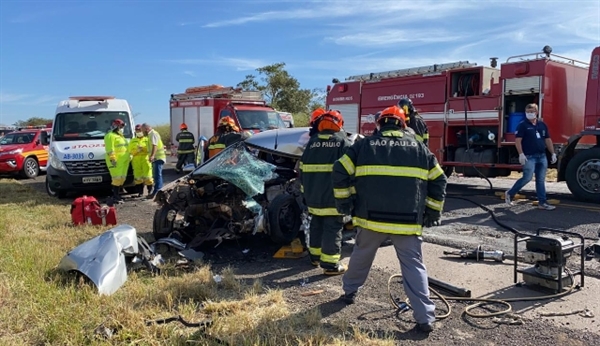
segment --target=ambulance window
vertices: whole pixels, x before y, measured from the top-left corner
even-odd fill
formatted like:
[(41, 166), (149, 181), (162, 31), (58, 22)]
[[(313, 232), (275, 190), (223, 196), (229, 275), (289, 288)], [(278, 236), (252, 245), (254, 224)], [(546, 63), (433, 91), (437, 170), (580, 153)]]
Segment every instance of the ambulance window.
[(225, 109), (220, 112), (220, 114), (219, 119), (223, 118), (227, 116), (231, 116), (231, 112), (229, 110)]

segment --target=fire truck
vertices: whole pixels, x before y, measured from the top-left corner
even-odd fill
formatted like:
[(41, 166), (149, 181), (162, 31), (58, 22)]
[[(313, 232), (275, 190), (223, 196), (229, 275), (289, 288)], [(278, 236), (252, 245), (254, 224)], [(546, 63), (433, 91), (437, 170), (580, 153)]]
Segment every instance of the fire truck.
[(511, 56), (498, 67), (498, 58), (491, 58), (490, 68), (463, 61), (352, 76), (341, 82), (335, 78), (327, 88), (326, 108), (340, 110), (344, 116), (346, 131), (370, 135), (375, 128), (374, 114), (404, 98), (410, 98), (419, 113), (427, 123), (430, 135), (429, 147), (449, 175), (454, 171), (468, 177), (491, 177), (508, 176), (514, 171), (522, 171), (515, 145), (515, 131), (519, 123), (525, 119), (524, 109), (529, 102), (538, 104), (540, 117), (547, 125), (559, 159), (557, 163), (548, 167), (558, 169), (558, 181), (566, 181), (568, 188), (578, 200), (600, 202), (600, 93), (599, 80), (600, 46), (594, 49), (589, 63), (553, 54), (551, 47), (545, 46), (542, 52)]
[(215, 133), (219, 120), (227, 115), (233, 118), (241, 131), (248, 130), (254, 133), (275, 128), (286, 128), (285, 124), (277, 111), (267, 105), (259, 91), (244, 91), (239, 88), (225, 87), (218, 85), (211, 85), (199, 87), (190, 87), (183, 93), (170, 95), (170, 114), (171, 136), (173, 143), (176, 136), (180, 131), (180, 126), (182, 122), (188, 126), (188, 130), (193, 133), (196, 139), (202, 136), (209, 138)]

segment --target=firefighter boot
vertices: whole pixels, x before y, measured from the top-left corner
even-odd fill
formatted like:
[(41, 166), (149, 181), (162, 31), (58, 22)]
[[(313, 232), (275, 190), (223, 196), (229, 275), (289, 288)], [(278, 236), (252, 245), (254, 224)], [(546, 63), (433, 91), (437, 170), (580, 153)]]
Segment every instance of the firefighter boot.
[(114, 197), (112, 197), (115, 202), (122, 201), (122, 196), (121, 198), (120, 191), (121, 187), (117, 186), (113, 186), (112, 188), (113, 196)]
[(147, 189), (148, 195), (151, 195), (153, 190), (153, 185), (147, 185)]
[(136, 192), (139, 194), (136, 196), (141, 197), (143, 196), (144, 186), (143, 184), (140, 184), (136, 186)]
[[(347, 269), (343, 264), (339, 263), (334, 267), (326, 266), (325, 265), (323, 272), (323, 274), (328, 275), (340, 275), (345, 273)], [(323, 265), (321, 261), (321, 265), (323, 268)]]

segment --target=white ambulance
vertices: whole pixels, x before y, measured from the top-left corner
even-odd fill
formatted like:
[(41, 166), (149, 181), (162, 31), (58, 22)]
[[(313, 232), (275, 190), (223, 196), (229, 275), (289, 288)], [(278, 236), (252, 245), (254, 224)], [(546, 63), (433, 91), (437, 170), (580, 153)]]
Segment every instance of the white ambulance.
[[(111, 96), (79, 96), (60, 101), (56, 109), (50, 141), (49, 158), (46, 179), (46, 191), (51, 196), (62, 198), (69, 192), (76, 192), (92, 190), (110, 189), (111, 178), (105, 160), (104, 136), (110, 129), (112, 121), (117, 118), (125, 121), (124, 135), (128, 141), (132, 138), (135, 126), (131, 109), (128, 102), (123, 99), (117, 99)], [(124, 186), (131, 186), (133, 179), (131, 166)]]

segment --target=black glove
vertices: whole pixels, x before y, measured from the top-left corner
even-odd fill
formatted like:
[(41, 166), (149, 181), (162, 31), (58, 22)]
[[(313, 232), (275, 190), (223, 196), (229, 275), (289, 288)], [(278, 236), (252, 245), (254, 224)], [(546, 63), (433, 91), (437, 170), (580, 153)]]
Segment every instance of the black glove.
[(441, 217), (440, 213), (431, 209), (427, 208), (426, 209), (424, 215), (423, 222), (423, 226), (427, 228), (431, 227), (440, 226), (441, 222), (441, 220), (440, 222)]

